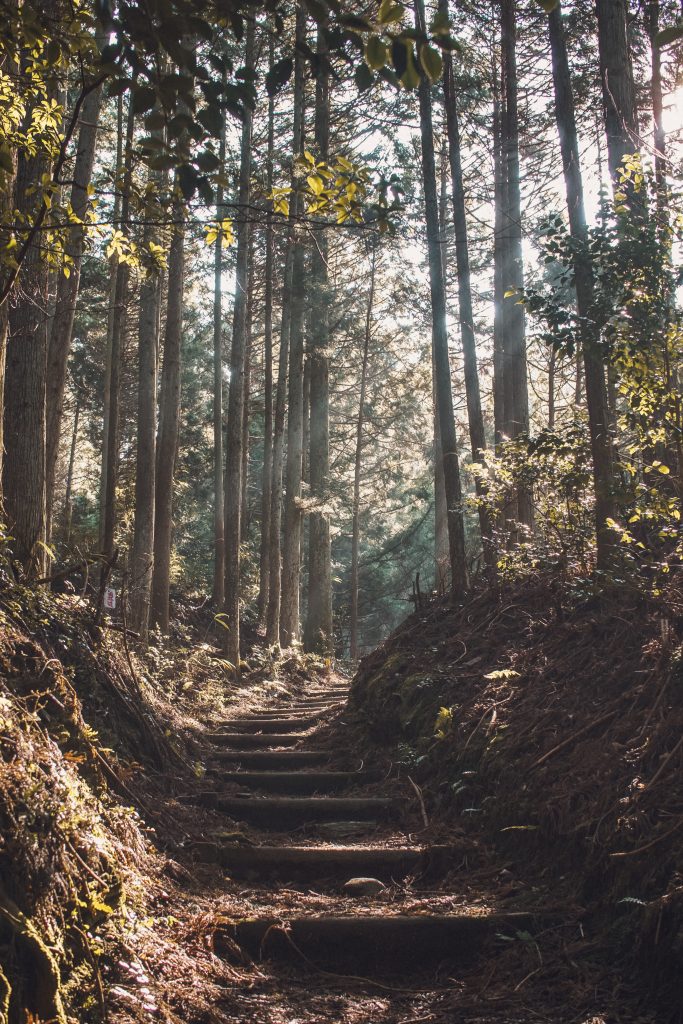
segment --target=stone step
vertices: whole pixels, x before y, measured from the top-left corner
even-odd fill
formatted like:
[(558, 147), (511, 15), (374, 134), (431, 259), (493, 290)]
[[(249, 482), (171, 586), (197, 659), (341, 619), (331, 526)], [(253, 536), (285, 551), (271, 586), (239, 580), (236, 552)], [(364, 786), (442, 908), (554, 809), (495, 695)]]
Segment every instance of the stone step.
[(290, 706), (276, 710), (268, 709), (256, 710), (252, 712), (254, 717), (265, 718), (272, 720), (279, 718), (287, 718), (296, 715), (305, 715), (311, 717), (319, 717), (330, 711), (335, 711), (345, 706), (340, 702), (318, 706)]
[(307, 737), (302, 733), (258, 733), (254, 734), (242, 732), (218, 732), (207, 734), (207, 738), (216, 745), (241, 749), (245, 747), (262, 748), (271, 748), (295, 746)]
[(222, 772), (223, 766), (228, 765), (233, 766), (238, 765), (250, 769), (268, 769), (273, 770), (310, 767), (325, 765), (329, 760), (329, 754), (324, 751), (296, 750), (258, 750), (226, 749), (212, 752), (213, 772)]
[(363, 772), (317, 771), (250, 771), (228, 772), (221, 774), (219, 782), (239, 785), (247, 789), (276, 793), (297, 794), (329, 793), (355, 785), (364, 785), (377, 781), (379, 777), (377, 773)]
[(436, 973), (441, 965), (465, 966), (472, 963), (486, 947), (495, 944), (497, 934), (512, 934), (530, 923), (531, 914), (485, 914), (476, 916), (462, 913), (450, 915), (361, 915), (279, 918), (257, 918), (223, 926), (216, 936), (216, 952), (230, 954), (230, 945), (224, 946), (221, 941), (223, 935), (236, 942), (254, 959), (276, 959), (297, 963), (301, 966), (331, 968), (336, 973), (348, 972), (363, 976), (426, 968)]
[[(244, 732), (255, 733), (286, 733), (306, 730), (315, 725), (317, 720), (313, 717), (290, 717), (274, 719), (263, 717), (256, 717), (230, 720), (223, 723), (226, 733)], [(212, 734), (220, 737), (220, 732)]]
[(331, 878), (344, 882), (355, 876), (370, 876), (384, 880), (399, 879), (410, 873), (418, 873), (422, 876), (444, 873), (454, 861), (456, 850), (449, 846), (419, 847), (301, 846), (272, 847), (198, 842), (193, 845), (194, 857), (205, 862), (221, 864), (233, 877), (257, 879), (277, 878), (286, 881), (302, 878), (307, 882)]
[(251, 823), (270, 830), (278, 830), (320, 822), (343, 821), (372, 821), (387, 820), (395, 813), (396, 805), (392, 799), (371, 797), (238, 797), (234, 798), (218, 796), (213, 806), (234, 819)]

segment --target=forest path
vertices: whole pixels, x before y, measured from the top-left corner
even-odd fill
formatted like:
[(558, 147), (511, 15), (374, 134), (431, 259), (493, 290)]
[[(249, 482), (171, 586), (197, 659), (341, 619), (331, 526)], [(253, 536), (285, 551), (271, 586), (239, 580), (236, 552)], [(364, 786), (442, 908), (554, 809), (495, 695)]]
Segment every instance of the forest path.
[(509, 948), (531, 921), (530, 913), (499, 911), (494, 901), (464, 885), (459, 891), (441, 881), (468, 860), (462, 844), (424, 841), (425, 827), (417, 795), (407, 784), (363, 769), (350, 743), (341, 743), (349, 682), (335, 677), (277, 705), (253, 710), (210, 735), (212, 750), (209, 773), (215, 787), (204, 794), (204, 801), (244, 829), (195, 844), (195, 856), (219, 863), (225, 872), (225, 906), (230, 922), (215, 933), (215, 951), (235, 964), (246, 955), (255, 965), (248, 984), (230, 994), (234, 1011), (217, 1010), (217, 1018), (261, 1024), (320, 1024), (333, 1021), (348, 1024), (411, 1024), (446, 1021), (523, 1021), (526, 1016), (497, 1011), (499, 997), (480, 999), (483, 967), (489, 979), (497, 949)]

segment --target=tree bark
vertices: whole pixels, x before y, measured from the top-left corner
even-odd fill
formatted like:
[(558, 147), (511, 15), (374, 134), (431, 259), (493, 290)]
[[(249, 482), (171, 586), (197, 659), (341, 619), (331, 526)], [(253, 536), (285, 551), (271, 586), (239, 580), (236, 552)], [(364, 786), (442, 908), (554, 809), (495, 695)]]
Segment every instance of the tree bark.
[[(214, 562), (212, 600), (214, 607), (221, 609), (224, 602), (225, 564), (225, 524), (223, 468), (223, 358), (222, 291), (223, 256), (223, 237), (220, 229), (215, 243), (214, 260), (213, 350), (213, 423), (214, 515)], [(221, 127), (219, 146), (220, 169), (225, 172), (226, 142), (225, 117)], [(220, 223), (225, 215), (223, 185), (218, 183), (216, 197), (216, 217)]]
[[(287, 451), (285, 475), (284, 530), (282, 550), (282, 562), (279, 633), (281, 646), (288, 647), (299, 638), (299, 603), (302, 511), (300, 507), (303, 445), (303, 359), (304, 355), (303, 332), (304, 297), (305, 286), (304, 249), (300, 227), (294, 222), (289, 339), (289, 357)], [(295, 99), (295, 152), (303, 151), (304, 125), (304, 84), (302, 67), (300, 87)], [(297, 7), (296, 22), (297, 51), (305, 39), (306, 29), (306, 14), (302, 7)], [(299, 213), (298, 202), (294, 213)]]
[[(173, 523), (173, 493), (180, 410), (181, 368), (184, 281), (185, 209), (180, 201), (176, 200), (173, 205), (174, 231), (168, 256), (166, 321), (164, 336), (155, 467), (154, 558), (151, 592), (150, 623), (164, 633), (168, 632), (170, 609), (170, 573)], [(174, 191), (179, 187), (176, 180)]]
[[(439, 228), (438, 209), (430, 85), (426, 78), (422, 77), (419, 86), (419, 97), (422, 163), (432, 315), (432, 342), (436, 381), (437, 402), (442, 446), (446, 495), (448, 506), (449, 552), (451, 571), (451, 593), (456, 600), (463, 597), (468, 586), (460, 473), (451, 385), (451, 375), (446, 324), (446, 303), (442, 268), (441, 243)], [(415, 10), (417, 31), (425, 32), (424, 0), (416, 0)]]
[(617, 174), (625, 156), (640, 150), (636, 97), (627, 29), (627, 12), (624, 0), (596, 0), (601, 80), (608, 154), (608, 163), (613, 186), (617, 181)]
[[(81, 266), (87, 228), (82, 224), (71, 227), (65, 247), (66, 255), (71, 259), (69, 276), (59, 275), (54, 316), (49, 337), (47, 372), (46, 415), (46, 474), (47, 536), (51, 537), (51, 527), (56, 468), (63, 415), (65, 380), (80, 282)], [(85, 218), (88, 206), (88, 187), (92, 178), (102, 97), (102, 86), (89, 91), (81, 109), (80, 126), (74, 168), (70, 202), (73, 212), (82, 222)]]
[[(308, 600), (304, 640), (305, 649), (329, 656), (332, 650), (331, 548), (329, 514), (326, 508), (329, 485), (329, 356), (330, 342), (329, 319), (330, 291), (328, 277), (328, 240), (324, 229), (317, 234), (317, 245), (313, 251), (310, 292), (313, 312), (310, 322), (309, 357), (311, 365), (310, 376), (310, 492), (312, 505), (309, 517)], [(318, 30), (317, 52), (320, 63), (316, 82), (315, 137), (318, 158), (326, 163), (329, 159), (330, 101), (330, 77), (326, 43), (323, 29)]]
[[(503, 218), (503, 288), (518, 293), (524, 289), (519, 156), (518, 90), (516, 55), (516, 0), (501, 0), (501, 42), (505, 106), (502, 118), (502, 159), (505, 166), (506, 190)], [(529, 419), (525, 321), (524, 307), (517, 294), (503, 300), (505, 307), (504, 371), (506, 394), (506, 420), (510, 406), (507, 431), (512, 438), (529, 432)], [(533, 528), (533, 506), (532, 497), (527, 487), (521, 483), (516, 487), (516, 517), (521, 524), (529, 529)]]
[(70, 542), (72, 525), (73, 505), (72, 497), (73, 489), (73, 482), (75, 462), (81, 406), (80, 394), (78, 395), (76, 401), (68, 467), (66, 483), (64, 509), (64, 543), (68, 546)]
[[(247, 351), (247, 316), (249, 253), (249, 222), (243, 212), (237, 231), (236, 275), (227, 423), (225, 486), (225, 595), (224, 608), (226, 629), (223, 634), (223, 648), (238, 677), (240, 672), (240, 555), (243, 472), (243, 429), (245, 386), (245, 367)], [(239, 186), (239, 205), (242, 212), (247, 210), (250, 194), (252, 123), (252, 110), (246, 107), (242, 126)], [(246, 34), (245, 68), (253, 67), (254, 41), (254, 24), (249, 21)]]
[[(272, 221), (269, 214), (265, 231), (264, 351), (264, 448), (262, 478), (258, 611), (260, 620), (265, 623), (269, 599), (270, 569), (271, 554), (270, 549), (270, 527), (272, 492), (273, 454), (273, 286), (274, 264), (274, 239)], [(274, 117), (275, 107), (274, 98), (270, 96), (268, 106), (267, 151), (267, 192), (271, 192), (273, 185), (274, 134)], [(269, 66), (272, 70), (274, 60), (274, 43), (271, 37), (269, 44)]]
[(356, 443), (354, 465), (354, 479), (352, 523), (351, 566), (350, 650), (350, 659), (355, 662), (358, 658), (358, 616), (360, 523), (360, 486), (367, 373), (371, 335), (375, 285), (376, 255), (376, 243), (373, 239), (370, 275), (370, 282), (367, 305), (365, 329), (361, 368), (360, 391), (356, 433)]
[[(154, 558), (156, 456), (157, 361), (163, 277), (161, 271), (152, 271), (142, 282), (140, 290), (138, 329), (138, 370), (137, 435), (134, 532), (129, 571), (129, 589), (131, 600), (131, 626), (145, 642), (148, 633)], [(147, 223), (144, 233), (145, 249), (153, 242), (158, 242), (158, 232), (152, 223)], [(162, 177), (156, 172), (149, 172), (149, 183), (157, 187)]]
[(594, 275), (588, 247), (588, 237), (571, 78), (561, 11), (559, 5), (547, 16), (552, 60), (556, 118), (561, 149), (571, 236), (574, 241), (574, 267), (577, 309), (581, 332), (580, 343), (583, 356), (596, 501), (595, 506), (595, 523), (597, 543), (597, 567), (602, 570), (609, 568), (614, 554), (614, 535), (605, 522), (615, 514), (613, 455), (605, 383), (604, 365), (600, 349), (600, 339), (594, 311)]
[[(461, 158), (460, 137), (452, 56), (446, 51), (444, 63), (444, 95), (451, 181), (451, 192), (455, 241), (460, 326), (463, 351), (465, 385), (472, 458), (474, 463), (479, 463), (486, 448), (486, 442), (479, 384), (479, 376), (472, 299), (466, 211)], [(492, 523), (485, 503), (486, 488), (480, 474), (475, 474), (476, 491), (479, 502), (478, 512), (485, 567), (492, 583), (496, 575), (497, 556), (493, 539)]]
[(500, 84), (498, 68), (494, 66), (493, 140), (494, 206), (493, 288), (494, 302), (493, 345), (493, 379), (494, 433), (495, 443), (497, 450), (505, 438), (509, 429), (505, 398), (505, 342), (506, 332), (505, 323), (506, 305), (504, 297), (505, 291), (503, 269), (504, 252), (503, 229), (503, 213), (506, 199), (507, 187), (506, 169), (502, 156), (502, 122), (504, 114), (504, 105)]

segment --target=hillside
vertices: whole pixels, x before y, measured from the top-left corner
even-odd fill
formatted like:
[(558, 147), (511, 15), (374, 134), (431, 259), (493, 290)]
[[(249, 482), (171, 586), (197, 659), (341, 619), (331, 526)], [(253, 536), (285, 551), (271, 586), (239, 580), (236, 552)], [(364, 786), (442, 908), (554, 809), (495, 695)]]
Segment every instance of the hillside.
[[(682, 833), (681, 829), (681, 600), (675, 587), (657, 603), (622, 594), (586, 595), (558, 580), (541, 579), (475, 597), (461, 608), (437, 601), (411, 617), (362, 664), (352, 682), (348, 709), (322, 700), (338, 686), (324, 671), (294, 658), (270, 662), (258, 644), (253, 648), (251, 687), (220, 683), (219, 658), (196, 626), (185, 625), (164, 647), (128, 659), (116, 631), (89, 628), (74, 600), (6, 588), (2, 596), (2, 758), (0, 762), (0, 959), (5, 1021), (162, 1021), (322, 1020), (366, 1021), (384, 987), (382, 1020), (496, 1020), (675, 1021), (680, 1011)], [(251, 731), (250, 719), (262, 706), (285, 733), (293, 706), (320, 720), (306, 741), (337, 770), (364, 771), (372, 785), (351, 791), (360, 815), (365, 793), (402, 803), (402, 835), (431, 853), (431, 871), (398, 882), (399, 841), (387, 827), (369, 833), (395, 878), (384, 893), (360, 900), (338, 894), (349, 869), (333, 866), (341, 838), (322, 841), (324, 864), (315, 874), (316, 833), (250, 815), (244, 784), (234, 788), (218, 727)], [(371, 967), (378, 954), (354, 940), (325, 960), (327, 937), (308, 948), (303, 922), (357, 914), (443, 915), (498, 915), (500, 938), (488, 939), (488, 954), (456, 972), (460, 983), (446, 995), (435, 973), (443, 955), (424, 943), (411, 949), (410, 966)], [(293, 966), (278, 966), (284, 953), (275, 940), (255, 950), (246, 921), (285, 922), (304, 949)], [(268, 882), (253, 881), (273, 841), (282, 864)], [(410, 996), (395, 972), (413, 977)], [(266, 752), (281, 741), (265, 733)]]

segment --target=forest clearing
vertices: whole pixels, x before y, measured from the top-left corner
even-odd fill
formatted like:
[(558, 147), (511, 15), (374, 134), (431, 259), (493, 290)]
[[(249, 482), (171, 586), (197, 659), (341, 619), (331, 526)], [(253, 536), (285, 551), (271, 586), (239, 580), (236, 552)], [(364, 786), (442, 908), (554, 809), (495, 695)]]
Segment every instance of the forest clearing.
[(0, 0), (0, 1024), (324, 1024), (666, 1024), (683, 1021), (683, 332), (683, 7), (668, 0), (488, 0), (484, 3), (303, 0)]

